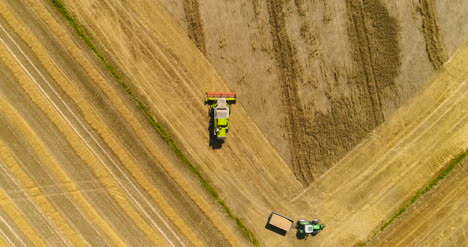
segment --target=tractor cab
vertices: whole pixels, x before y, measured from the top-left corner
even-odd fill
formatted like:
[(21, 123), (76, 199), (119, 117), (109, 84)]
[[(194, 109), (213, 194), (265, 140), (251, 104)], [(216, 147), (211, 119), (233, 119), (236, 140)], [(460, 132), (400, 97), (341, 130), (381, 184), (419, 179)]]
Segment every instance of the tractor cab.
[(320, 224), (319, 225), (320, 221), (319, 219), (315, 219), (311, 221), (303, 220), (299, 220), (297, 224), (298, 234), (306, 238), (309, 234), (313, 236), (317, 235), (319, 233), (325, 228), (325, 224)]
[(304, 233), (309, 234), (313, 232), (315, 227), (314, 225), (305, 225), (304, 228)]

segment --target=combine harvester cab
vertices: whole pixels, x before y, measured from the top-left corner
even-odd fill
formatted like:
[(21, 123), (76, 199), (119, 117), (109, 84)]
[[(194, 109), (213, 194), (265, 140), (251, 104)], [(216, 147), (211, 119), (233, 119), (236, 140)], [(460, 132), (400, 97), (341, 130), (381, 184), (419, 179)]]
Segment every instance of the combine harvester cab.
[(228, 132), (230, 123), (229, 122), (230, 119), (231, 105), (236, 103), (236, 93), (233, 92), (229, 93), (207, 92), (205, 98), (205, 104), (210, 105), (210, 114), (213, 118), (213, 133), (215, 137), (219, 140), (224, 140), (226, 137), (226, 133)]

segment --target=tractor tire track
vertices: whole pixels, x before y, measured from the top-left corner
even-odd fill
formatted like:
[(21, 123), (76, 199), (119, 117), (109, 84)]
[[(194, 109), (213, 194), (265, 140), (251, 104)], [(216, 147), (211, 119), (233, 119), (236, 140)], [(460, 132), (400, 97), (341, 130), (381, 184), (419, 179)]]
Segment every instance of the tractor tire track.
[(372, 60), (372, 48), (369, 39), (365, 19), (363, 7), (361, 1), (347, 1), (346, 4), (348, 10), (348, 14), (352, 25), (350, 35), (354, 41), (353, 44), (356, 44), (354, 49), (357, 50), (358, 63), (362, 70), (362, 75), (366, 90), (372, 106), (371, 108), (374, 113), (374, 117), (371, 129), (372, 128), (377, 126), (385, 120), (382, 111), (382, 106), (378, 88), (377, 87), (376, 80)]
[[(368, 130), (372, 130), (379, 125), (385, 120), (384, 113), (385, 106), (383, 104), (384, 101), (399, 101), (399, 93), (395, 81), (399, 73), (401, 62), (398, 33), (399, 27), (395, 18), (391, 16), (385, 5), (379, 0), (360, 0), (358, 1), (347, 1), (346, 4), (348, 19), (348, 34), (350, 42), (352, 46), (352, 54), (357, 62), (358, 68), (356, 83), (359, 91), (366, 92), (360, 100), (363, 109), (370, 109), (369, 114), (373, 114), (373, 119), (369, 119)], [(387, 99), (383, 97), (383, 93), (390, 95), (391, 99)]]
[[(128, 117), (132, 115), (128, 108), (124, 103), (119, 100), (118, 99), (116, 103), (115, 97), (120, 97), (115, 94), (110, 94), (114, 89), (107, 84), (103, 83), (104, 79), (97, 70), (95, 70), (93, 65), (86, 62), (77, 52), (77, 47), (72, 45), (71, 38), (65, 35), (58, 35), (62, 38), (66, 37), (71, 40), (66, 41), (63, 43), (68, 44), (68, 49), (70, 49), (70, 54), (72, 54), (88, 73), (90, 77), (95, 79), (104, 92), (110, 96), (111, 101), (120, 106), (118, 109), (123, 117), (124, 115), (126, 119), (129, 123), (135, 122), (133, 118)], [(85, 118), (87, 118), (86, 114), (92, 110), (85, 106), (83, 101), (76, 98), (79, 93), (73, 90), (72, 87), (68, 87), (63, 84), (62, 85), (63, 79), (55, 78), (57, 82), (60, 82), (62, 88), (77, 102), (79, 107), (81, 108), (85, 115)], [(189, 194), (191, 199), (195, 201), (210, 219), (214, 217), (211, 209), (207, 208), (208, 204), (201, 202), (195, 198), (197, 193), (194, 191)], [(236, 246), (237, 241), (229, 237), (227, 233), (226, 229), (223, 229), (223, 225), (221, 220), (217, 218), (217, 224), (213, 225), (222, 229), (220, 233), (226, 234), (227, 240)], [(149, 182), (146, 180), (146, 187), (151, 195), (152, 190), (149, 186)], [(134, 167), (129, 170), (133, 171), (138, 172), (139, 170), (134, 164)], [(180, 187), (185, 190), (189, 190), (190, 186), (185, 185)], [(169, 167), (170, 167), (169, 163), (165, 168), (169, 173), (172, 177)], [(179, 183), (180, 183), (182, 177), (179, 175), (177, 179), (174, 180)], [(140, 178), (144, 178), (142, 174), (138, 174), (134, 177)], [(49, 23), (52, 28), (57, 26), (57, 24), (53, 24)], [(192, 234), (192, 242), (197, 243)], [(186, 229), (182, 231), (189, 234), (189, 230)], [(61, 32), (56, 29), (53, 30), (61, 34), (64, 32)], [(141, 125), (140, 127), (136, 127), (136, 131), (137, 130), (141, 129)], [(166, 207), (165, 206), (166, 210), (170, 210), (170, 207)], [(91, 117), (89, 117), (89, 121), (93, 122)], [(181, 223), (181, 220), (176, 220), (174, 220)], [(176, 217), (174, 213), (171, 217)], [(44, 19), (47, 14), (43, 15)], [(181, 227), (180, 223), (177, 227)], [(166, 212), (170, 216), (172, 215)], [(152, 196), (155, 197), (154, 193)], [(110, 144), (112, 148), (112, 144)]]
[[(14, 176), (21, 182), (28, 192), (31, 197), (35, 200), (36, 204), (40, 207), (42, 212), (49, 217), (60, 230), (73, 245), (84, 246), (89, 245), (89, 243), (85, 242), (67, 222), (63, 217), (56, 209), (47, 197), (39, 196), (44, 193), (39, 188), (22, 168), (11, 152), (6, 147), (1, 141), (0, 144), (0, 158), (6, 165)], [(23, 223), (20, 228), (26, 230), (25, 235), (30, 237), (31, 242), (46, 246), (45, 242), (38, 235), (36, 231), (29, 228)]]
[[(10, 69), (30, 97), (62, 132), (76, 152), (82, 159), (96, 171), (96, 174), (107, 174), (107, 169), (103, 169), (101, 164), (105, 164), (101, 158), (95, 153), (86, 140), (72, 124), (69, 119), (65, 117), (64, 113), (53, 103), (49, 104), (52, 100), (42, 92), (38, 90), (43, 90), (40, 85), (26, 69), (21, 69), (13, 62), (14, 58), (6, 51), (2, 49), (1, 53), (5, 63)], [(133, 220), (138, 227), (144, 232), (156, 243), (162, 244), (163, 242), (157, 236), (151, 227), (136, 212), (125, 199), (124, 193), (120, 192), (120, 195), (114, 197), (118, 201), (120, 205)], [(119, 181), (116, 177), (115, 180), (101, 180), (101, 183), (108, 186), (109, 192), (117, 193), (119, 186), (117, 186), (115, 181)], [(11, 27), (18, 27), (19, 23), (13, 17), (7, 8), (3, 5), (0, 5), (4, 18), (10, 21), (17, 22)], [(26, 33), (26, 28), (20, 28), (15, 31), (24, 34), (23, 38), (32, 37), (30, 33)], [(27, 42), (30, 44), (39, 44), (39, 41), (35, 42)], [(97, 177), (103, 178), (112, 177), (107, 175)], [(99, 160), (98, 162), (95, 157)]]
[[(0, 246), (19, 246), (19, 244), (15, 244), (11, 238), (12, 235), (14, 235), (18, 238), (18, 233), (17, 233), (13, 230), (11, 226), (14, 225), (6, 221), (2, 212), (0, 212)], [(23, 245), (21, 246), (27, 246), (21, 238), (17, 240)], [(2, 230), (2, 226), (6, 226), (4, 227), (8, 228), (8, 234), (3, 228)], [(2, 193), (0, 190), (0, 194)]]
[(286, 125), (291, 153), (292, 159), (292, 168), (295, 175), (303, 185), (307, 185), (311, 183), (317, 175), (316, 170), (310, 159), (310, 141), (305, 130), (310, 129), (298, 92), (298, 85), (302, 79), (302, 71), (295, 57), (296, 50), (289, 38), (286, 28), (286, 24), (283, 1), (277, 0), (269, 0), (267, 4), (275, 57), (277, 68), (279, 72), (279, 80), (281, 84), (282, 98), (283, 107), (286, 114)]
[[(37, 186), (27, 185), (27, 187), (31, 194), (36, 200), (38, 204), (41, 208), (44, 214), (49, 216), (55, 224), (59, 227), (69, 241), (70, 240), (74, 245), (83, 246), (90, 245), (87, 241), (80, 236), (76, 232), (56, 209), (53, 205), (46, 197), (40, 196), (40, 192), (37, 188)], [(21, 84), (28, 80), (30, 79), (28, 78), (34, 79), (32, 76), (20, 61), (15, 55), (3, 38), (0, 38), (2, 45), (0, 48), (0, 54), (4, 63), (11, 71)], [(25, 173), (21, 171), (15, 175), (18, 177), (24, 177)], [(0, 9), (2, 10), (2, 15), (4, 14), (4, 10), (6, 10), (4, 5), (0, 5)], [(2, 25), (1, 27), (4, 33), (10, 38), (11, 38)], [(16, 164), (13, 158), (7, 156), (9, 161)], [(24, 75), (28, 74), (29, 78)], [(2, 103), (2, 107), (6, 106)], [(23, 180), (24, 182), (29, 180)], [(21, 69), (19, 68), (21, 65)]]
[(418, 10), (421, 15), (422, 19), (422, 30), (426, 44), (426, 49), (428, 57), (431, 63), (436, 70), (440, 69), (443, 64), (447, 61), (448, 57), (443, 44), (437, 17), (434, 0), (419, 0), (419, 6)]
[[(35, 215), (34, 220), (36, 222), (40, 222), (40, 224), (35, 224), (35, 226), (42, 236), (47, 236), (48, 243), (60, 243), (60, 245), (67, 245), (68, 241), (63, 234), (51, 220), (41, 212), (41, 210), (18, 180), (11, 173), (6, 170), (6, 166), (0, 166), (0, 174), (3, 174), (2, 184), (0, 187), (2, 187), (4, 191), (13, 202), (17, 203), (21, 202), (25, 207), (22, 209), (29, 213), (27, 214)], [(7, 102), (0, 98), (0, 125), (2, 126), (4, 131), (0, 132), (0, 140), (9, 143), (5, 135), (8, 132), (12, 133), (18, 131), (17, 126), (11, 127), (8, 123), (6, 119), (10, 119), (15, 116), (15, 115), (4, 110), (9, 106)], [(18, 83), (15, 81), (10, 81), (10, 83)], [(6, 185), (12, 185), (9, 187)], [(44, 186), (40, 187), (44, 189)]]
[[(28, 125), (24, 119), (7, 103), (0, 99), (0, 103), (2, 104), (1, 111), (7, 113), (9, 118), (14, 122), (20, 131), (23, 131), (23, 135), (27, 138), (29, 143), (36, 153), (41, 164), (44, 164), (53, 175), (58, 180), (58, 184), (63, 185), (64, 188), (61, 188), (63, 194), (68, 195), (73, 199), (75, 204), (79, 206), (84, 218), (88, 221), (90, 226), (95, 229), (96, 232), (99, 237), (101, 242), (107, 242), (107, 237), (113, 242), (113, 245), (117, 245), (121, 246), (126, 245), (125, 241), (116, 233), (114, 228), (106, 221), (102, 217), (90, 203), (83, 194), (84, 190), (80, 190), (66, 173), (55, 159), (54, 160), (43, 144), (37, 140), (41, 140)], [(53, 196), (58, 194), (44, 193), (48, 196)], [(105, 234), (108, 237), (102, 236), (101, 232)], [(96, 229), (96, 225), (100, 230)], [(107, 245), (111, 246), (108, 242)], [(45, 188), (42, 185), (41, 188)]]
[[(18, 227), (28, 239), (34, 243), (38, 246), (47, 246), (45, 240), (41, 238), (37, 231), (32, 227), (29, 221), (25, 218), (23, 213), (12, 203), (13, 201), (9, 199), (5, 192), (0, 188), (0, 206), (3, 210), (15, 224), (15, 227)], [(27, 246), (17, 233), (1, 215), (0, 216), (1, 222), (8, 227), (11, 234), (5, 234), (0, 227), (0, 230), (3, 234), (7, 235), (5, 239), (11, 246), (16, 246), (10, 238), (13, 234), (23, 246)], [(69, 243), (63, 243), (69, 246)], [(2, 239), (0, 238), (0, 244)]]
[(207, 52), (205, 39), (203, 29), (203, 24), (200, 12), (199, 5), (199, 0), (184, 0), (183, 2), (186, 19), (188, 28), (187, 29), (189, 37), (193, 40), (198, 49), (204, 54)]

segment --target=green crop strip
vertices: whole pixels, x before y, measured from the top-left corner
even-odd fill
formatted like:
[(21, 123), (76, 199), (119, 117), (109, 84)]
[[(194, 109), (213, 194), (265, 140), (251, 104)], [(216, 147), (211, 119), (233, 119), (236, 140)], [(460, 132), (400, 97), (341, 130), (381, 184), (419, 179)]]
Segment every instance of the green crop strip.
[(140, 101), (118, 72), (104, 56), (86, 33), (85, 28), (78, 23), (67, 10), (61, 0), (50, 0), (51, 2), (57, 10), (66, 20), (77, 33), (78, 35), (99, 59), (111, 74), (125, 90), (147, 118), (151, 124), (158, 132), (187, 167), (196, 175), (203, 186), (216, 200), (222, 207), (230, 217), (242, 231), (254, 246), (259, 246), (259, 242), (255, 237), (252, 231), (247, 228), (240, 218), (234, 215), (232, 211), (221, 198), (215, 190), (188, 159), (169, 134), (155, 119), (151, 114), (147, 106)]
[[(430, 191), (455, 169), (468, 154), (468, 149), (455, 158), (449, 163), (450, 165), (440, 172), (438, 176), (430, 183), (423, 189), (417, 192), (399, 211), (388, 221), (381, 227), (379, 232), (383, 231), (397, 219), (404, 213), (408, 210), (410, 206), (414, 204), (419, 198)], [(357, 245), (360, 246), (366, 246), (368, 242), (362, 242)], [(371, 237), (372, 239), (378, 232)]]
[(384, 230), (398, 218), (413, 204), (423, 195), (432, 190), (434, 186), (438, 185), (440, 181), (450, 174), (453, 169), (458, 166), (468, 153), (468, 151), (466, 151), (460, 155), (453, 160), (448, 167), (443, 170), (442, 171), (430, 184), (423, 189), (417, 192), (399, 211), (387, 222), (379, 229), (382, 231)]

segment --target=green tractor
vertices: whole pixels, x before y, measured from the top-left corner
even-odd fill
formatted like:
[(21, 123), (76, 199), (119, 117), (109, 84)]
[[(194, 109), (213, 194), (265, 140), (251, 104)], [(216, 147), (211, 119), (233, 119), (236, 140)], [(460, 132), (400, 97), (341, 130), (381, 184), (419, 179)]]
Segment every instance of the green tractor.
[(306, 239), (308, 235), (310, 235), (314, 236), (321, 232), (325, 227), (327, 225), (323, 224), (319, 224), (320, 222), (320, 220), (319, 219), (315, 219), (311, 221), (303, 220), (299, 220), (296, 227), (298, 230), (298, 235), (302, 236)]
[(210, 114), (213, 119), (213, 133), (215, 137), (216, 135), (217, 140), (224, 140), (226, 137), (226, 133), (228, 132), (230, 123), (229, 122), (230, 119), (231, 105), (236, 103), (236, 93), (218, 93), (211, 92), (207, 93), (206, 92), (205, 103), (210, 106)]

